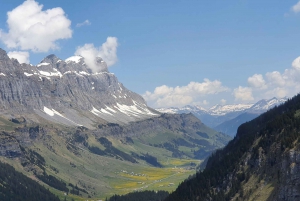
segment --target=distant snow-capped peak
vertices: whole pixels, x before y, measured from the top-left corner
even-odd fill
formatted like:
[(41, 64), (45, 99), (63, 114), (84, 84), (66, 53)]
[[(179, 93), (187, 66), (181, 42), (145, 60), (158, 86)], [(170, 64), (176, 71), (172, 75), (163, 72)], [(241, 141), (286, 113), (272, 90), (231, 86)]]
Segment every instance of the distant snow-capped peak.
[(231, 112), (237, 112), (246, 110), (252, 107), (254, 105), (252, 104), (238, 104), (234, 105), (216, 105), (209, 109), (208, 111), (211, 115), (215, 115), (219, 116), (224, 115)]
[(200, 106), (193, 106), (189, 105), (179, 108), (175, 107), (165, 108), (161, 108), (155, 109), (158, 111), (162, 113), (184, 113), (182, 112), (189, 113), (189, 112), (196, 113), (205, 113), (214, 116), (222, 116), (230, 113), (237, 112), (253, 112), (257, 113), (258, 112), (260, 113), (272, 108), (283, 103), (288, 99), (287, 97), (279, 99), (275, 97), (269, 100), (263, 99), (254, 104), (238, 104), (224, 105), (220, 105), (218, 104), (208, 109), (206, 109)]
[(249, 110), (250, 112), (261, 111), (267, 111), (267, 110), (272, 108), (283, 103), (289, 99), (286, 97), (279, 99), (278, 100), (275, 96), (274, 98), (268, 100), (264, 99), (259, 101), (252, 106)]

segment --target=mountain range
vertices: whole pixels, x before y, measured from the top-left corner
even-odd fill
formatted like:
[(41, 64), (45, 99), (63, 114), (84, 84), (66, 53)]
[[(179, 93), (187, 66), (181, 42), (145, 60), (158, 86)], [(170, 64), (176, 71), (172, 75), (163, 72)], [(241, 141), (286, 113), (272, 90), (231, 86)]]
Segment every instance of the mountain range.
[[(194, 200), (238, 201), (247, 200), (287, 200), (296, 201), (299, 197), (299, 139), (300, 95), (293, 98), (262, 100), (254, 104), (224, 105), (217, 105), (207, 110), (198, 106), (186, 106), (182, 108), (170, 108), (155, 110), (149, 107), (141, 96), (125, 88), (107, 68), (106, 63), (100, 58), (94, 59), (99, 70), (95, 72), (87, 65), (83, 57), (77, 56), (62, 60), (54, 55), (49, 55), (37, 65), (20, 64), (17, 60), (9, 58), (4, 50), (0, 50), (0, 166), (7, 174), (0, 174), (0, 197), (4, 200), (22, 200), (22, 196), (28, 200), (38, 200), (45, 195), (50, 200), (80, 200), (105, 198), (135, 200), (139, 197), (157, 197), (168, 200)], [(136, 192), (123, 197), (114, 194), (125, 194), (131, 192)], [(38, 189), (38, 194), (34, 194), (34, 189)], [(232, 134), (233, 139), (224, 133)]]
[[(15, 170), (7, 166), (10, 170), (21, 172), (48, 188), (62, 200), (82, 200), (88, 198), (95, 198), (104, 199), (113, 195), (142, 190), (160, 190), (171, 191), (175, 189), (177, 185), (194, 172), (197, 166), (208, 156), (217, 149), (224, 147), (232, 137), (209, 128), (192, 114), (163, 114), (149, 107), (141, 96), (125, 88), (118, 80), (115, 75), (109, 72), (106, 63), (99, 57), (94, 60), (98, 71), (92, 70), (86, 63), (85, 58), (76, 55), (65, 60), (60, 59), (54, 55), (47, 56), (37, 65), (21, 64), (15, 59), (10, 59), (4, 50), (0, 49), (0, 160), (13, 166)], [(5, 177), (0, 182), (0, 186), (6, 186)]]
[(106, 122), (122, 124), (159, 115), (158, 112), (148, 107), (141, 96), (127, 89), (119, 82), (114, 74), (108, 72), (106, 64), (101, 58), (96, 58), (96, 64), (100, 70), (99, 72), (93, 72), (85, 63), (83, 58), (79, 56), (70, 57), (64, 61), (58, 58), (54, 55), (50, 55), (45, 58), (36, 66), (25, 64), (19, 64), (17, 60), (9, 58), (4, 50), (0, 50), (0, 93), (1, 97), (0, 102), (0, 114), (10, 118), (15, 118), (21, 116), (26, 116), (26, 121), (40, 122), (40, 117), (47, 120), (68, 126), (84, 126), (88, 128), (95, 128), (95, 122)]
[(206, 109), (200, 106), (192, 106), (188, 105), (180, 108), (173, 107), (169, 108), (160, 108), (156, 110), (162, 113), (169, 113), (173, 114), (178, 113), (191, 113), (198, 117), (202, 122), (218, 131), (225, 133), (231, 136), (235, 136), (238, 126), (241, 124), (251, 120), (270, 109), (283, 103), (289, 99), (287, 98), (283, 98), (279, 99), (275, 97), (268, 100), (263, 99), (254, 104), (247, 104), (225, 105), (216, 105), (208, 109)]

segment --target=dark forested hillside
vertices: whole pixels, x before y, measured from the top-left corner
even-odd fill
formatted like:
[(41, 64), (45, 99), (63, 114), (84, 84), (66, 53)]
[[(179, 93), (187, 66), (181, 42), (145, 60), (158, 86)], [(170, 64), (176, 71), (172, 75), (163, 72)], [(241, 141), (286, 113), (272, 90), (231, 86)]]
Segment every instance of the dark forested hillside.
[(251, 121), (241, 125), (238, 129), (236, 137), (224, 148), (215, 152), (208, 160), (207, 165), (205, 170), (196, 174), (193, 178), (186, 181), (181, 184), (174, 193), (172, 193), (165, 201), (173, 201), (210, 200), (218, 201), (241, 200), (299, 200), (300, 191), (299, 189), (300, 183), (299, 179), (300, 155), (299, 136), (300, 138), (300, 95), (289, 100), (284, 104), (274, 108)]
[(0, 200), (3, 201), (42, 201), (40, 200), (47, 201), (59, 201), (59, 198), (57, 197), (44, 187), (39, 184), (21, 173), (17, 172), (13, 167), (7, 164), (0, 162)]

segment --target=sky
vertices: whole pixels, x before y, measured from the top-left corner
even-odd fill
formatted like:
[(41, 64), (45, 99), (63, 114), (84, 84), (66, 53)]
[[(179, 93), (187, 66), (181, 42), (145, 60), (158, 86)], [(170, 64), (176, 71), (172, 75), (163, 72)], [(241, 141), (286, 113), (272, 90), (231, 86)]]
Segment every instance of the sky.
[(109, 67), (109, 71), (115, 74), (125, 87), (143, 96), (149, 106), (156, 108), (167, 107), (180, 107), (186, 105), (197, 105), (208, 108), (216, 104), (236, 104), (253, 103), (262, 99), (292, 97), (300, 92), (300, 47), (299, 43), (300, 23), (300, 0), (294, 0), (229, 0), (225, 1), (217, 0), (167, 0), (163, 1), (155, 0), (150, 1), (116, 0), (105, 1), (101, 0), (78, 1), (70, 0), (54, 0), (50, 1), (42, 0), (0, 0), (0, 48), (6, 50), (11, 58), (17, 58), (19, 62), (30, 63), (36, 65), (49, 54), (54, 54), (62, 60), (74, 55), (80, 55), (91, 59), (97, 56), (103, 57)]

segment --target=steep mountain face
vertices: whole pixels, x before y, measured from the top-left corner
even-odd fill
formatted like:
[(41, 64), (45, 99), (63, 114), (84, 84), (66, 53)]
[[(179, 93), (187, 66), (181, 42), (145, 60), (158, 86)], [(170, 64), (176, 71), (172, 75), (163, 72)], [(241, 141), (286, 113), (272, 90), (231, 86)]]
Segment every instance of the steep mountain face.
[[(82, 125), (90, 128), (94, 127), (94, 122), (109, 122), (122, 124), (155, 116), (160, 114), (147, 106), (143, 98), (139, 95), (126, 89), (117, 79), (113, 74), (108, 72), (106, 64), (101, 58), (96, 58), (97, 65), (101, 71), (97, 72), (92, 72), (85, 63), (84, 58), (78, 56), (69, 58), (65, 62), (54, 55), (50, 55), (44, 59), (36, 66), (24, 64), (20, 64), (14, 59), (10, 59), (4, 50), (0, 49), (0, 114), (4, 115), (10, 118), (14, 116), (26, 116), (26, 119), (35, 122), (39, 122), (41, 117), (54, 122), (71, 126), (75, 126)], [(36, 114), (34, 115), (25, 115), (27, 114)]]
[(254, 104), (248, 104), (226, 105), (217, 105), (207, 110), (199, 106), (187, 106), (180, 108), (161, 108), (156, 110), (162, 113), (187, 113), (191, 112), (202, 121), (202, 122), (218, 131), (226, 133), (227, 135), (234, 136), (236, 133), (238, 126), (247, 121), (251, 120), (266, 111), (285, 102), (287, 98), (278, 99), (274, 97), (274, 98), (267, 100), (261, 100)]
[(223, 201), (227, 200), (240, 201), (254, 200), (275, 201), (287, 200), (288, 201), (294, 201), (299, 200), (300, 192), (299, 188), (300, 184), (299, 175), (300, 177), (300, 146), (299, 142), (300, 124), (300, 95), (289, 100), (284, 104), (274, 108), (251, 121), (243, 124), (238, 129), (237, 136), (225, 147), (214, 154), (208, 159), (206, 168), (201, 172), (197, 173), (194, 177), (181, 184), (176, 191), (167, 198), (166, 201), (188, 200), (206, 200)]

